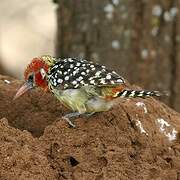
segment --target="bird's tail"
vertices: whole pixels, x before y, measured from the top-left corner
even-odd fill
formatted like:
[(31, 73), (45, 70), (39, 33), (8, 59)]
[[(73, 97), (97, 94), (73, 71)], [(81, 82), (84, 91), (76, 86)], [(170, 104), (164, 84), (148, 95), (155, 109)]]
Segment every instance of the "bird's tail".
[(167, 92), (162, 93), (158, 91), (154, 91), (142, 90), (126, 90), (126, 89), (120, 92), (118, 92), (113, 96), (116, 97), (126, 97), (130, 98), (128, 97), (136, 98), (134, 97), (139, 97), (143, 98), (153, 96), (159, 97), (161, 96), (168, 95)]

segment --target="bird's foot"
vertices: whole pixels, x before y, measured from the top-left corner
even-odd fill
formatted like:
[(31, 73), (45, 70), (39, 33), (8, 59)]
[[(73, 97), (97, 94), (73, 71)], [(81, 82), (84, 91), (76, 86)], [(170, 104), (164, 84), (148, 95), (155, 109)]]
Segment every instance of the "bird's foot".
[(66, 115), (62, 117), (69, 125), (70, 127), (75, 128), (76, 126), (73, 122), (74, 118), (81, 116), (81, 115), (87, 117), (88, 118), (92, 116), (95, 112), (89, 113), (83, 113), (83, 114), (78, 112), (75, 112), (67, 114)]
[(93, 112), (89, 113), (84, 113), (83, 115), (88, 118), (92, 116), (92, 115), (96, 113), (97, 112)]
[(62, 117), (69, 125), (71, 127), (75, 128), (76, 127), (74, 123), (71, 121), (73, 121), (72, 117), (73, 118), (77, 117), (81, 115), (82, 114), (78, 112), (74, 112), (72, 113), (66, 114), (66, 115)]

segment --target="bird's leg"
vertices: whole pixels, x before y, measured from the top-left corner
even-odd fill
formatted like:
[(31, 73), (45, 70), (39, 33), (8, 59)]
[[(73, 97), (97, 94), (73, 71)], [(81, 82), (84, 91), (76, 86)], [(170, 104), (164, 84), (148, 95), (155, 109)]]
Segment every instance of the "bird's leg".
[(73, 123), (71, 118), (77, 117), (81, 115), (82, 114), (78, 112), (75, 112), (67, 114), (66, 115), (62, 117), (65, 121), (67, 121), (70, 126), (74, 128), (75, 128), (75, 124)]
[(67, 121), (70, 126), (71, 127), (75, 128), (76, 127), (74, 123), (72, 121), (74, 120), (71, 118), (75, 118), (81, 115), (87, 117), (88, 118), (94, 114), (95, 114), (95, 112), (89, 113), (84, 113), (74, 112), (72, 113), (66, 114), (66, 115), (62, 117), (65, 121)]
[(84, 113), (83, 115), (87, 117), (88, 118), (92, 116), (92, 115), (96, 113), (97, 112), (92, 112), (90, 113)]

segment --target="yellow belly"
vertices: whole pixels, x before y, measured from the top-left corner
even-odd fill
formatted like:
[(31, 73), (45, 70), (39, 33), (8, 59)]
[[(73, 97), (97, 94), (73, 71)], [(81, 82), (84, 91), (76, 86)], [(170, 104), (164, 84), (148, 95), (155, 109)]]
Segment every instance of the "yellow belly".
[(58, 99), (59, 100), (66, 106), (70, 108), (71, 110), (76, 111), (80, 113), (88, 113), (97, 112), (106, 111), (110, 109), (113, 103), (106, 100), (101, 97), (88, 94), (84, 89), (70, 89), (62, 91), (61, 91), (54, 89), (53, 92)]

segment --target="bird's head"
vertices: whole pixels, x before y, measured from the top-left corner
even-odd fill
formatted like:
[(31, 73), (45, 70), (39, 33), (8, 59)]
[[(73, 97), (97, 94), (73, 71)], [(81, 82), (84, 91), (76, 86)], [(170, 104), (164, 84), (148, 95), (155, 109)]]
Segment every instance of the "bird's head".
[(49, 67), (53, 64), (54, 58), (50, 56), (46, 55), (43, 56), (34, 58), (33, 58), (26, 68), (24, 72), (24, 78), (25, 82), (20, 88), (17, 92), (14, 98), (15, 99), (16, 99), (22, 95), (29, 90), (34, 88), (35, 87), (39, 87), (47, 91), (48, 85), (46, 77)]

